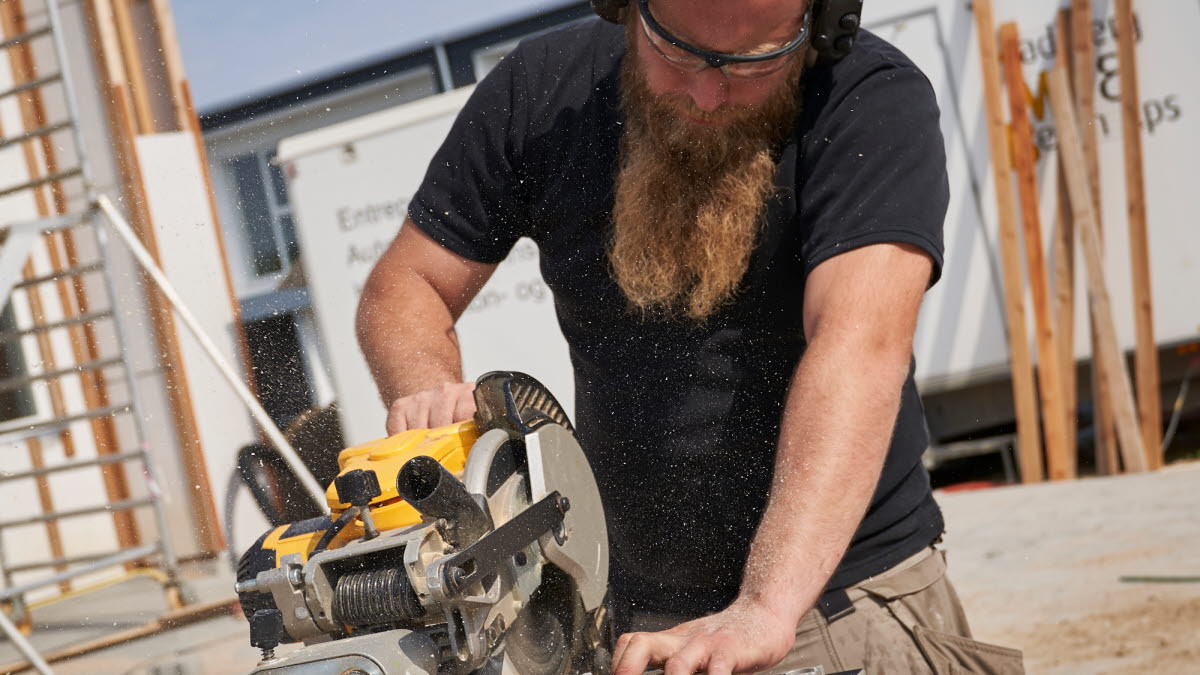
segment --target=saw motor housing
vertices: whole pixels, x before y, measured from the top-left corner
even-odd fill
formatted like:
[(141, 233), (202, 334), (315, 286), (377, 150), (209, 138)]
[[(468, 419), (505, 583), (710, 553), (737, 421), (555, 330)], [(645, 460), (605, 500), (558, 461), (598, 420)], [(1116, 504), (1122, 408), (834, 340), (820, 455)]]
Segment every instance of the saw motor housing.
[(488, 373), (476, 383), (476, 419), (435, 429), (413, 430), (341, 451), (338, 477), (325, 493), (331, 514), (275, 528), (261, 536), (239, 560), (237, 591), (262, 648), (281, 642), (304, 642), (306, 646), (278, 658), (264, 658), (254, 673), (355, 672), (379, 674), (427, 672), (470, 673), (489, 665), (502, 665), (524, 675), (606, 669), (605, 600), (608, 570), (608, 548), (603, 511), (594, 477), (561, 407), (535, 380), (518, 373)]

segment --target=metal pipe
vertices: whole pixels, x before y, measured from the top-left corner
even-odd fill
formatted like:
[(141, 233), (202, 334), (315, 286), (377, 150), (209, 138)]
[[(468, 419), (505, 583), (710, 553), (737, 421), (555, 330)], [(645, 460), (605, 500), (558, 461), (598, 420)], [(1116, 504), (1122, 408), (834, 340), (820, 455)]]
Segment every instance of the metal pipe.
[(29, 375), (0, 378), (0, 393), (18, 390), (35, 382), (53, 380), (111, 367), (120, 363), (120, 358), (112, 358), (79, 364), (71, 367), (42, 372)]
[(152, 498), (115, 501), (95, 506), (84, 507), (68, 510), (47, 512), (39, 515), (26, 516), (16, 519), (4, 521), (0, 521), (0, 530), (41, 522), (51, 521), (71, 518), (99, 513), (126, 511), (153, 504)]
[(40, 276), (31, 277), (14, 284), (14, 289), (18, 289), (25, 288), (65, 278), (79, 276), (93, 272), (103, 271), (103, 266), (99, 263), (94, 263), (73, 268), (64, 269), (60, 271)]
[(122, 314), (119, 310), (118, 296), (112, 276), (112, 261), (107, 234), (103, 227), (93, 228), (106, 273), (102, 275), (109, 300), (109, 309), (113, 317), (113, 326), (122, 355), (121, 359), (127, 388), (127, 397), (133, 410), (139, 411), (135, 416), (134, 428), (146, 475), (147, 489), (155, 503), (152, 509), (158, 534), (158, 540), (166, 572), (173, 584), (178, 576), (178, 564), (173, 545), (170, 539), (170, 528), (162, 505), (158, 476), (151, 458), (150, 446), (140, 419), (141, 399), (137, 377), (129, 358), (124, 352), (124, 346), (129, 344)]
[(118, 405), (105, 408), (93, 409), (83, 413), (66, 417), (62, 417), (14, 428), (10, 430), (0, 432), (0, 445), (13, 443), (32, 438), (44, 437), (67, 428), (72, 424), (76, 422), (100, 418), (128, 411), (130, 407), (129, 405)]
[(131, 549), (125, 550), (98, 560), (92, 563), (64, 571), (29, 583), (13, 586), (0, 591), (0, 600), (7, 600), (15, 597), (19, 597), (32, 590), (51, 585), (106, 568), (139, 559), (154, 554), (158, 548), (156, 544), (151, 544)]
[(51, 28), (47, 25), (37, 29), (20, 34), (4, 40), (0, 42), (0, 49), (6, 49), (49, 33)]
[(234, 372), (183, 302), (181, 298), (127, 223), (106, 195), (101, 195), (96, 201), (108, 219), (109, 224), (128, 247), (138, 262), (162, 292), (214, 364), (252, 414), (272, 444), (277, 449), (318, 505), (325, 502), (325, 493), (291, 445), (245, 384)]
[(53, 671), (48, 664), (4, 612), (0, 610), (0, 628), (21, 654), (26, 658), (30, 665), (43, 675), (53, 675)]
[(62, 79), (62, 88), (68, 117), (72, 121), (71, 128), (72, 138), (76, 147), (76, 161), (82, 176), (88, 203), (93, 201), (94, 187), (87, 159), (87, 153), (79, 123), (80, 117), (80, 109), (74, 89), (66, 44), (62, 33), (63, 24), (59, 7), (59, 0), (47, 0), (45, 4), (53, 46), (58, 62), (58, 74)]
[(98, 455), (90, 459), (73, 461), (65, 463), (53, 464), (35, 469), (17, 472), (7, 472), (0, 469), (0, 482), (26, 479), (63, 471), (74, 470), (83, 467), (111, 464), (139, 459), (143, 456), (143, 451), (129, 451), (107, 455)]
[(74, 315), (71, 318), (18, 330), (0, 333), (0, 344), (10, 343), (26, 336), (34, 335), (73, 326), (101, 320), (110, 317), (110, 311), (100, 311)]
[(111, 555), (111, 553), (100, 553), (86, 555), (57, 558), (9, 566), (9, 571), (15, 573), (51, 567), (57, 567), (71, 565), (96, 561)]

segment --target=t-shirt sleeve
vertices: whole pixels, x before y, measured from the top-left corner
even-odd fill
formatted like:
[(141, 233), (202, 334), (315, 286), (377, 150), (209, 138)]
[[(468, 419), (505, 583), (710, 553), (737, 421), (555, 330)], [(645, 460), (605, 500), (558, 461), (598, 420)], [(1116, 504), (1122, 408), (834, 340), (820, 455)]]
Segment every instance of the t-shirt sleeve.
[(519, 48), (499, 63), (477, 86), (456, 118), (449, 133), (432, 160), (424, 178), (409, 207), (409, 216), (418, 227), (439, 243), (462, 257), (483, 263), (497, 263), (504, 259), (517, 240), (526, 233), (529, 220), (527, 204), (521, 195), (521, 148), (524, 129), (524, 92), (520, 74), (525, 72)]
[(882, 68), (868, 74), (837, 101), (830, 101), (810, 136), (805, 141), (806, 166), (798, 190), (798, 209), (805, 234), (803, 253), (806, 275), (822, 262), (842, 252), (877, 243), (906, 243), (924, 250), (934, 262), (930, 286), (940, 277), (943, 258), (943, 224), (949, 200), (945, 153), (935, 95), (926, 77), (915, 67), (908, 65)]

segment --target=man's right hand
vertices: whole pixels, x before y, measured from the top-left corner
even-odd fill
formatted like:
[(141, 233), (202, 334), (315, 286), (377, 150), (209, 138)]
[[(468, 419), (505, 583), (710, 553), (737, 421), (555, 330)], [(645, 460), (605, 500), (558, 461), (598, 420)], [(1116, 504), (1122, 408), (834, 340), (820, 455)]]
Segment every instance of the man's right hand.
[(389, 407), (386, 430), (389, 436), (413, 429), (434, 428), (470, 419), (475, 414), (476, 407), (473, 395), (475, 382), (462, 383), (445, 383), (440, 386), (396, 399)]

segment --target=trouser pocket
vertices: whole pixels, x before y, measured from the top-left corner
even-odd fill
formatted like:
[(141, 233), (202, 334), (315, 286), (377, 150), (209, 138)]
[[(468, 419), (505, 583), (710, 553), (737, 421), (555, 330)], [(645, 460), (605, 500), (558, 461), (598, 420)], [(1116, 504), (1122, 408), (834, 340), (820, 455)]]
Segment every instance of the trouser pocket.
[(932, 551), (912, 564), (903, 564), (862, 584), (861, 589), (875, 598), (905, 630), (920, 655), (912, 654), (919, 663), (922, 659), (934, 675), (978, 674), (983, 675), (1011, 675), (1023, 673), (1022, 654), (1019, 650), (983, 643), (970, 638), (971, 633), (957, 595), (945, 574), (945, 560), (941, 551)]
[(915, 641), (935, 675), (1020, 675), (1024, 673), (1022, 653), (1018, 650), (984, 643), (968, 638), (932, 630), (919, 625), (913, 625), (912, 630)]

